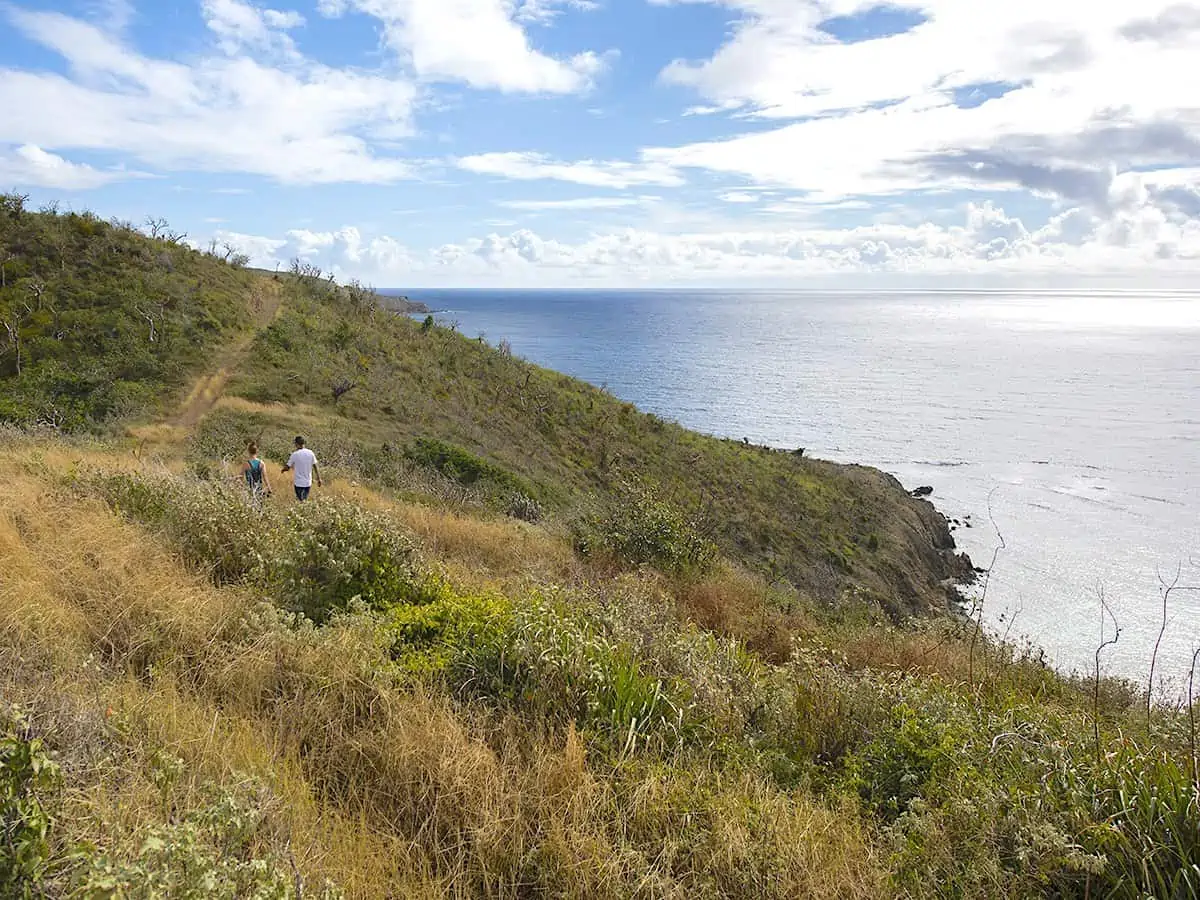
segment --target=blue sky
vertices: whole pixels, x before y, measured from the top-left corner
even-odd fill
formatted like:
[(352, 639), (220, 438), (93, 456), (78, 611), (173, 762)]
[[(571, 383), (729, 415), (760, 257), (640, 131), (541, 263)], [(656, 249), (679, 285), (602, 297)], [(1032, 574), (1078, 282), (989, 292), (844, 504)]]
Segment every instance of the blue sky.
[(0, 10), (0, 188), (134, 222), (163, 215), (199, 245), (229, 241), (267, 267), (299, 257), (381, 286), (534, 285), (1062, 286), (1100, 282), (1130, 287), (1192, 286), (1200, 245), (1200, 4), (1170, 0), (913, 0), (899, 4), (840, 0), (4, 0)]

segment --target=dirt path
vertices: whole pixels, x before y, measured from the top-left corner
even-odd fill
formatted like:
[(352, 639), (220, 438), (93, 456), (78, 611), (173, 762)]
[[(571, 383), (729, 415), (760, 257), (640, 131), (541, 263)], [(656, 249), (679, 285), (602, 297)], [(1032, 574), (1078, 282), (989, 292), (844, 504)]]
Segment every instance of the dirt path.
[(179, 428), (190, 428), (196, 425), (204, 415), (210, 411), (220, 398), (229, 379), (245, 356), (258, 332), (272, 324), (282, 305), (282, 291), (279, 283), (264, 280), (257, 288), (253, 300), (256, 330), (222, 350), (216, 360), (217, 368), (201, 376), (194, 384), (178, 412), (168, 421), (171, 426)]

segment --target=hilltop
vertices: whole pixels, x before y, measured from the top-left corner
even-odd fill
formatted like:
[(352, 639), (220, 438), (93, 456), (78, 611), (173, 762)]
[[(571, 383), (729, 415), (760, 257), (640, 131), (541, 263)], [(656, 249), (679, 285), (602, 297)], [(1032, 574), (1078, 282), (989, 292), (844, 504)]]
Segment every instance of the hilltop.
[[(1200, 889), (1194, 718), (1189, 710), (1144, 709), (1136, 688), (1102, 679), (1069, 680), (1046, 668), (1035, 649), (997, 644), (952, 610), (955, 586), (973, 573), (936, 510), (881, 472), (695, 434), (585, 384), (458, 333), (356, 284), (341, 285), (299, 260), (286, 274), (248, 270), (235, 248), (193, 249), (159, 222), (142, 231), (85, 214), (33, 212), (9, 195), (0, 204), (0, 462), (8, 476), (0, 528), (0, 895), (66, 897), (1184, 897)], [(297, 431), (317, 450), (329, 485), (304, 507), (290, 501), (278, 469)], [(240, 452), (248, 439), (260, 443), (277, 491), (256, 505), (239, 485)]]

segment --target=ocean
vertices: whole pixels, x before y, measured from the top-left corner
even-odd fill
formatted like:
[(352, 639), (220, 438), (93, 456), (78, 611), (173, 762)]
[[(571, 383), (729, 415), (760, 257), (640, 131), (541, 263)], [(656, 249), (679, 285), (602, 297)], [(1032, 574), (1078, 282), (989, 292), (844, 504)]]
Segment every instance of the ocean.
[(1200, 637), (1200, 589), (1200, 559), (1200, 293), (860, 293), (677, 291), (500, 291), (416, 290), (399, 292), (424, 302), (468, 336), (509, 341), (515, 354), (590, 381), (652, 413), (702, 432), (783, 447), (805, 447), (811, 456), (880, 467), (911, 488), (928, 484), (942, 513), (965, 524), (954, 535), (978, 566), (993, 565), (981, 615), (990, 629), (1015, 641), (1029, 639), (1062, 671), (1091, 672), (1101, 632), (1101, 594), (1122, 631), (1102, 658), (1102, 672), (1145, 682), (1162, 615), (1161, 580), (1177, 582), (1157, 668), (1164, 695), (1178, 695)]

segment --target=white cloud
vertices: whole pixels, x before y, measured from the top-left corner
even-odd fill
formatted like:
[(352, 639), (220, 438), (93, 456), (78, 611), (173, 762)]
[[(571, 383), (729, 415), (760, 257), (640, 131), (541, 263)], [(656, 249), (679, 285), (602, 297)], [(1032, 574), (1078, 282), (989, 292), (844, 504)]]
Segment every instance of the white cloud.
[(540, 24), (551, 22), (567, 9), (578, 11), (589, 12), (598, 9), (600, 4), (594, 0), (521, 0), (515, 14), (516, 21)]
[(526, 211), (611, 209), (635, 206), (658, 199), (654, 197), (583, 197), (559, 200), (500, 201), (498, 205), (506, 208)]
[(683, 178), (669, 166), (659, 163), (632, 163), (620, 161), (604, 161), (582, 160), (568, 163), (554, 160), (546, 155), (534, 152), (495, 152), (459, 158), (456, 163), (460, 168), (477, 174), (492, 175), (518, 180), (556, 180), (596, 187), (623, 189), (636, 185), (678, 186), (684, 183)]
[(133, 173), (117, 170), (99, 170), (84, 164), (74, 163), (32, 144), (26, 144), (7, 152), (0, 148), (0, 184), (19, 187), (40, 187), (67, 190), (78, 190), (95, 188), (124, 178), (133, 177)]
[[(740, 110), (741, 115), (800, 121), (727, 139), (643, 151), (640, 159), (673, 168), (696, 168), (805, 192), (811, 201), (824, 202), (849, 197), (887, 197), (915, 190), (1021, 190), (1106, 212), (1129, 205), (1120, 178), (1133, 170), (1200, 164), (1200, 116), (1192, 86), (1200, 81), (1200, 7), (1175, 0), (1098, 4), (1075, 0), (1015, 0), (982, 4), (973, 0), (911, 0), (902, 5), (925, 19), (905, 33), (842, 44), (819, 27), (831, 17), (855, 15), (888, 5), (866, 0), (709, 0), (741, 13), (741, 20), (721, 47), (707, 60), (674, 62), (661, 73), (665, 81), (694, 88), (708, 104), (701, 112)], [(1152, 204), (1162, 199), (1152, 191), (1142, 197)]]
[(120, 33), (126, 30), (134, 18), (135, 10), (133, 0), (86, 0), (84, 7), (87, 13), (95, 20), (96, 24), (114, 33)]
[(1036, 229), (992, 204), (968, 204), (959, 224), (945, 226), (880, 224), (840, 229), (816, 228), (665, 233), (635, 227), (599, 232), (577, 242), (567, 242), (526, 229), (484, 235), (424, 251), (411, 250), (390, 236), (366, 238), (354, 226), (323, 232), (293, 230), (281, 241), (261, 240), (268, 253), (254, 262), (270, 266), (298, 255), (344, 277), (356, 276), (377, 284), (491, 284), (566, 285), (582, 282), (611, 285), (733, 282), (741, 286), (855, 282), (864, 279), (877, 286), (905, 286), (919, 281), (958, 284), (964, 276), (1001, 283), (1014, 279), (1043, 284), (1049, 280), (1122, 279), (1136, 276), (1142, 286), (1156, 279), (1167, 284), (1189, 279), (1200, 256), (1200, 222), (1174, 222), (1146, 210), (1106, 221), (1078, 207), (1060, 214)]
[(734, 191), (720, 194), (719, 199), (727, 203), (744, 204), (758, 203), (760, 199), (759, 194), (742, 191)]
[(147, 58), (90, 24), (58, 14), (9, 9), (7, 14), (18, 31), (62, 56), (71, 66), (71, 75), (0, 68), (0, 105), (23, 113), (0, 117), (0, 146), (30, 144), (57, 151), (79, 149), (119, 152), (159, 169), (260, 174), (286, 183), (391, 182), (410, 176), (410, 166), (402, 160), (375, 154), (370, 141), (409, 133), (415, 86), (394, 78), (327, 67), (304, 59), (292, 59), (284, 69), (243, 55), (202, 56), (189, 64)]
[(589, 50), (561, 60), (535, 50), (517, 17), (523, 9), (550, 11), (553, 4), (532, 2), (516, 8), (511, 0), (322, 0), (318, 8), (325, 16), (338, 16), (355, 9), (382, 21), (385, 41), (421, 78), (431, 81), (463, 82), (473, 87), (516, 93), (569, 94), (587, 90), (605, 67), (605, 57)]
[(234, 56), (245, 48), (254, 48), (277, 52), (287, 56), (297, 56), (295, 44), (285, 31), (303, 26), (306, 20), (298, 12), (259, 8), (241, 0), (202, 0), (202, 11), (206, 24), (218, 39), (220, 45), (224, 51)]

